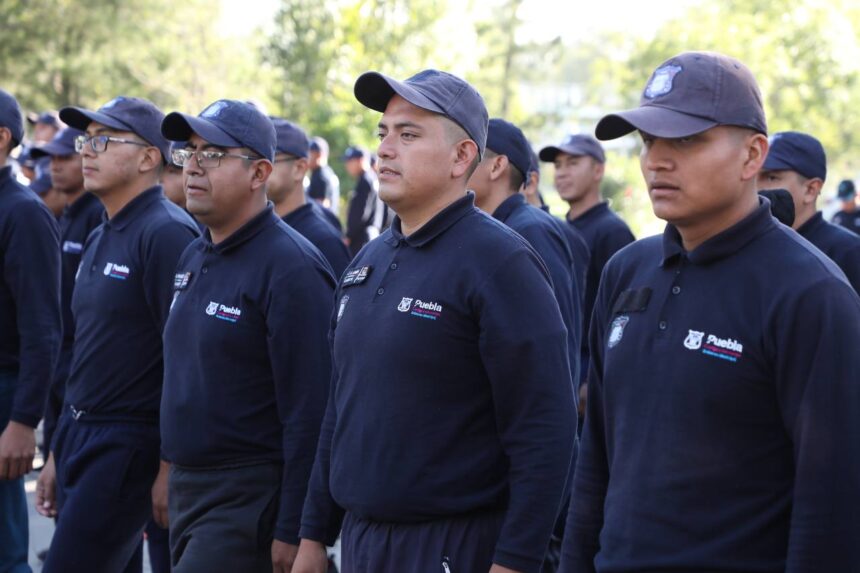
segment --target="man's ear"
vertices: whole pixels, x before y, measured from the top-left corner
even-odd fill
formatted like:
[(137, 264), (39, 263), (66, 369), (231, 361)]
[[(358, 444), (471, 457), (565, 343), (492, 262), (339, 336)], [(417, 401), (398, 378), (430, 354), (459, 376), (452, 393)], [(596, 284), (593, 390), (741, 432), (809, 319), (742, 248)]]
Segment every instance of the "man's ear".
[(163, 166), (163, 159), (160, 151), (157, 147), (151, 146), (143, 148), (143, 152), (140, 157), (139, 170), (142, 173), (147, 173), (153, 171), (159, 172), (159, 171)]
[(768, 153), (769, 147), (769, 143), (767, 137), (759, 133), (755, 133), (747, 137), (745, 152), (746, 154), (743, 165), (741, 177), (743, 181), (748, 181), (756, 178), (763, 165)]
[(254, 191), (264, 188), (267, 181), (273, 169), (272, 163), (267, 160), (256, 160), (252, 166), (251, 179), (251, 189)]
[(489, 173), (490, 180), (495, 182), (504, 176), (506, 176), (507, 170), (509, 163), (508, 157), (504, 155), (497, 155), (492, 160)]
[(456, 144), (455, 151), (455, 159), (452, 171), (452, 177), (456, 179), (468, 175), (478, 156), (478, 148), (476, 143), (470, 139), (464, 139)]
[(814, 204), (821, 192), (824, 182), (819, 178), (815, 178), (807, 180), (804, 192), (804, 203), (809, 204)]

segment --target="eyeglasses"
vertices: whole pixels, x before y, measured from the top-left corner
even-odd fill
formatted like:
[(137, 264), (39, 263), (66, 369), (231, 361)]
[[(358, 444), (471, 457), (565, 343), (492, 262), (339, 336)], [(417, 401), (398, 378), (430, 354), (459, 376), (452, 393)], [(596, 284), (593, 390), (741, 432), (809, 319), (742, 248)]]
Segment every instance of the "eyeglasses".
[(290, 156), (284, 156), (286, 157), (275, 158), (273, 162), (273, 163), (298, 161), (299, 157)]
[(108, 142), (123, 143), (137, 145), (149, 148), (150, 144), (137, 141), (103, 135), (91, 136), (81, 135), (75, 138), (75, 149), (77, 153), (82, 153), (87, 142), (95, 153), (100, 153), (106, 151)]
[(192, 156), (196, 155), (198, 166), (202, 168), (215, 168), (219, 167), (223, 157), (229, 157), (240, 158), (248, 160), (256, 160), (263, 159), (262, 157), (228, 153), (223, 151), (205, 150), (196, 151), (188, 149), (177, 149), (172, 152), (172, 160), (174, 164), (183, 167), (190, 161)]

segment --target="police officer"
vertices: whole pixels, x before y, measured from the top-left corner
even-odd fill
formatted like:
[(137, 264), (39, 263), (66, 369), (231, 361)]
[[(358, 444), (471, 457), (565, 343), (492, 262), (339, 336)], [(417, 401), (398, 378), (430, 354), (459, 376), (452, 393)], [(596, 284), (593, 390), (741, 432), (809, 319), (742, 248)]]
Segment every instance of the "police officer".
[(823, 146), (815, 137), (799, 132), (789, 131), (774, 134), (771, 139), (769, 152), (758, 178), (758, 189), (783, 188), (789, 192), (793, 200), (795, 215), (792, 227), (801, 235), (834, 261), (846, 275), (855, 290), (860, 291), (860, 237), (824, 220), (821, 212), (817, 210), (816, 203), (826, 179), (826, 156)]
[(342, 524), (342, 563), (346, 572), (539, 571), (563, 493), (574, 440), (575, 414), (564, 325), (543, 263), (521, 236), (476, 209), (465, 185), (485, 150), (488, 119), (482, 97), (465, 81), (442, 71), (426, 70), (402, 82), (371, 71), (359, 77), (354, 87), (358, 101), (383, 114), (379, 124), (379, 171), (381, 197), (398, 214), (388, 231), (365, 247), (343, 275), (336, 296), (337, 311), (333, 323), (333, 387), (302, 519), (302, 543), (293, 573), (325, 572), (324, 543), (332, 544)]
[(356, 255), (367, 242), (377, 237), (380, 229), (373, 225), (377, 215), (378, 181), (376, 173), (370, 168), (369, 159), (369, 154), (365, 149), (355, 146), (349, 146), (341, 157), (347, 171), (355, 180), (355, 185), (350, 195), (347, 210), (345, 239), (352, 256)]
[(54, 188), (51, 175), (49, 162), (44, 162), (37, 165), (35, 179), (31, 181), (29, 186), (30, 190), (37, 194), (55, 218), (59, 219), (66, 205), (66, 197)]
[(35, 429), (42, 417), (53, 368), (59, 351), (61, 335), (61, 323), (59, 303), (60, 273), (59, 239), (56, 221), (41, 201), (12, 177), (11, 167), (6, 165), (10, 152), (20, 144), (24, 135), (22, 114), (15, 97), (0, 89), (0, 429), (0, 561), (0, 571), (28, 571), (28, 517), (23, 477), (31, 470), (36, 446)]
[[(585, 134), (572, 134), (558, 145), (545, 147), (539, 153), (540, 160), (555, 164), (554, 182), (559, 195), (571, 206), (566, 219), (583, 235), (589, 251), (589, 261), (585, 281), (583, 312), (583, 332), (588, 332), (596, 294), (603, 268), (615, 252), (633, 241), (634, 237), (629, 228), (610, 208), (607, 202), (602, 200), (599, 187), (605, 172), (605, 154), (601, 145), (592, 136)], [(584, 383), (589, 354), (586, 337), (583, 337), (580, 383)], [(581, 388), (580, 399), (584, 405), (587, 388)]]
[(122, 572), (138, 549), (145, 525), (152, 514), (162, 526), (166, 525), (166, 467), (160, 470), (158, 420), (163, 371), (161, 334), (169, 306), (175, 266), (182, 249), (198, 234), (193, 220), (164, 197), (158, 182), (169, 144), (159, 133), (163, 114), (152, 103), (139, 98), (117, 97), (95, 111), (72, 107), (61, 109), (61, 120), (86, 133), (75, 141), (81, 156), (85, 189), (98, 196), (106, 211), (104, 223), (95, 229), (86, 241), (72, 297), (75, 337), (63, 413), (56, 430), (49, 462), (56, 465), (58, 522), (43, 571)]
[(750, 71), (740, 61), (712, 52), (687, 52), (665, 61), (651, 76), (637, 109), (606, 116), (597, 124), (596, 135), (605, 141), (638, 130), (643, 142), (640, 163), (655, 214), (668, 223), (663, 235), (639, 241), (617, 253), (605, 269), (594, 311), (588, 412), (576, 470), (562, 566), (563, 571), (738, 571), (787, 572), (856, 571), (860, 558), (857, 542), (860, 465), (852, 452), (860, 451), (860, 355), (854, 350), (860, 335), (860, 300), (834, 262), (772, 217), (767, 202), (756, 195), (756, 178), (769, 150), (761, 95)]
[(172, 562), (174, 573), (213, 571), (288, 573), (298, 546), (299, 520), (314, 456), (331, 375), (331, 361), (326, 341), (335, 281), (321, 253), (280, 219), (266, 199), (265, 187), (275, 159), (277, 139), (271, 120), (251, 105), (233, 100), (218, 100), (196, 117), (173, 112), (165, 118), (161, 131), (171, 140), (187, 140), (187, 148), (175, 152), (176, 162), (183, 165), (188, 209), (208, 227), (207, 233), (184, 252), (177, 267), (172, 308), (165, 332), (165, 383), (161, 421), (164, 456), (172, 463), (169, 484)]
[(303, 183), (307, 171), (309, 142), (306, 134), (300, 127), (284, 119), (272, 118), (277, 136), (277, 144), (273, 169), (266, 186), (268, 198), (273, 202), (275, 213), (314, 245), (323, 255), (332, 267), (335, 277), (340, 277), (352, 257), (341, 238), (339, 230), (332, 225), (324, 214), (323, 209), (318, 203), (306, 199)]
[(310, 171), (307, 192), (308, 197), (319, 204), (334, 215), (336, 221), (340, 205), (340, 194), (339, 179), (332, 169), (328, 164), (329, 150), (328, 142), (320, 136), (316, 136), (311, 139), (309, 147), (309, 163)]
[(860, 235), (860, 209), (857, 208), (856, 201), (857, 194), (853, 180), (844, 180), (839, 183), (837, 193), (837, 197), (841, 204), (841, 210), (834, 214), (832, 218), (832, 223), (843, 227), (856, 234)]

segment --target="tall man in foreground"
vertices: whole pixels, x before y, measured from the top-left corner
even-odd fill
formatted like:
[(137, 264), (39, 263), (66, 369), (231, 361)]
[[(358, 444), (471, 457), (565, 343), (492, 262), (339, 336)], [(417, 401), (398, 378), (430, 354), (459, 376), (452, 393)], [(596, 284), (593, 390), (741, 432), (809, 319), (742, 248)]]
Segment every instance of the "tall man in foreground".
[(760, 92), (750, 71), (737, 60), (710, 52), (688, 52), (667, 60), (651, 75), (638, 108), (605, 117), (597, 125), (596, 136), (608, 140), (638, 130), (644, 142), (640, 160), (655, 215), (669, 222), (663, 235), (642, 240), (619, 252), (607, 266), (597, 299), (591, 333), (592, 358), (588, 409), (566, 533), (562, 570), (568, 573), (646, 571), (804, 573), (827, 571), (857, 572), (860, 565), (858, 544), (860, 460), (847, 452), (860, 452), (860, 354), (853, 350), (860, 335), (860, 300), (836, 265), (772, 217), (768, 204), (756, 194), (756, 178), (768, 152), (767, 130)]
[(356, 98), (366, 106), (384, 113), (379, 123), (380, 194), (398, 215), (390, 227), (349, 266), (337, 289), (332, 338), (334, 370), (332, 388), (302, 521), (302, 544), (293, 573), (325, 573), (324, 543), (332, 544), (342, 527), (342, 561), (345, 572), (539, 572), (562, 496), (574, 441), (575, 416), (564, 325), (543, 264), (522, 237), (476, 209), (465, 185), (485, 150), (488, 118), (482, 97), (465, 81), (443, 72), (427, 69), (403, 82), (369, 71), (355, 83)]

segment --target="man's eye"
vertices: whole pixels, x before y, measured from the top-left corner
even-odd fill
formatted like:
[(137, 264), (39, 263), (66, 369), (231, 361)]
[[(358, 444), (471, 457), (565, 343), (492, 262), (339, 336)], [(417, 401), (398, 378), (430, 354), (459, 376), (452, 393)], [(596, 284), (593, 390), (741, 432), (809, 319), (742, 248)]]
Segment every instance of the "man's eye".
[(411, 133), (405, 132), (401, 134), (401, 138), (408, 140), (413, 140), (418, 136), (416, 135)]
[(199, 153), (203, 159), (213, 159), (221, 157), (223, 154), (222, 152), (214, 151), (203, 151)]

